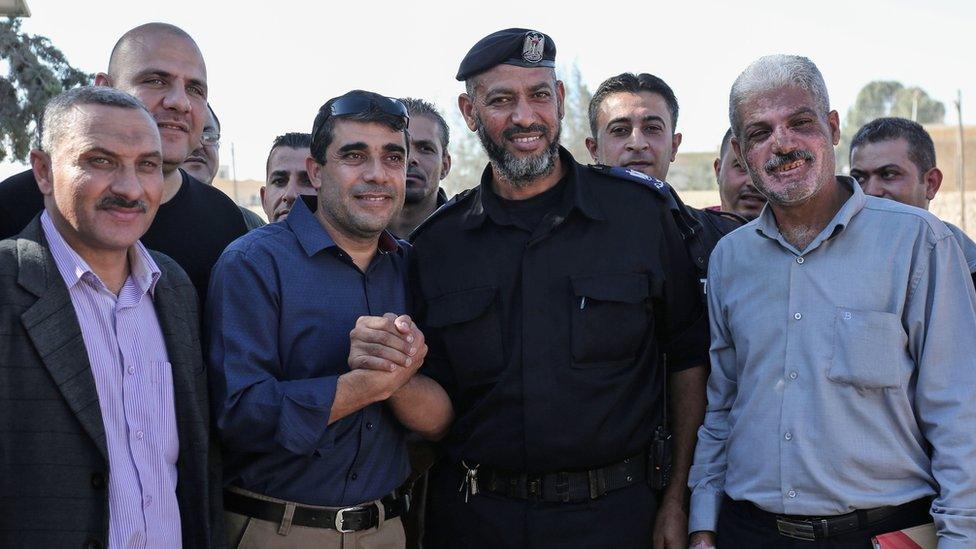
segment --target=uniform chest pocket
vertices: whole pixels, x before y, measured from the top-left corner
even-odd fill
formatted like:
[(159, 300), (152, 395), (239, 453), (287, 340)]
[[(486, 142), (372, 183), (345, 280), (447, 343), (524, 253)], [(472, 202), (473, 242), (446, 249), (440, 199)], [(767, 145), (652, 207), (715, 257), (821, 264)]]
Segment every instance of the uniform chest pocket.
[(651, 315), (648, 299), (651, 293), (649, 275), (636, 273), (622, 273), (571, 277), (574, 299), (572, 306), (572, 352), (574, 365), (588, 367), (604, 365), (615, 362), (630, 361), (635, 357), (649, 331)]
[(851, 385), (863, 389), (901, 388), (912, 369), (905, 366), (909, 359), (906, 351), (907, 337), (899, 316), (891, 313), (838, 307), (835, 311), (834, 320), (833, 354), (827, 377), (834, 382)]
[(502, 342), (501, 321), (497, 296), (497, 288), (492, 286), (459, 291), (431, 299), (428, 304), (427, 325), (440, 330), (446, 352), (452, 364), (458, 383), (465, 388), (494, 381), (503, 369), (505, 355)]

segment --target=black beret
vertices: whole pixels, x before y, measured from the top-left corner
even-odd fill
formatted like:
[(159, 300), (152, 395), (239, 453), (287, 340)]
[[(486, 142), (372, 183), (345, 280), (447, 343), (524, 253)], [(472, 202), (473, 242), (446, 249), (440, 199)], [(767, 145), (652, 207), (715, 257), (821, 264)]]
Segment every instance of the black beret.
[(464, 81), (475, 75), (488, 70), (499, 64), (508, 64), (527, 68), (555, 66), (556, 47), (552, 39), (546, 34), (529, 29), (519, 28), (510, 28), (493, 33), (483, 38), (474, 45), (462, 60), (456, 77), (458, 81)]

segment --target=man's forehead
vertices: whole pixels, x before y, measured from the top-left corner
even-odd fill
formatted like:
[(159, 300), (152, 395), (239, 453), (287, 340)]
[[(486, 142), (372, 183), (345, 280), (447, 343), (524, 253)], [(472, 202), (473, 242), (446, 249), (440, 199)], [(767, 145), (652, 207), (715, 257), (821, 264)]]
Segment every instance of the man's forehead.
[(667, 121), (671, 116), (666, 102), (661, 95), (653, 92), (645, 91), (637, 93), (623, 91), (609, 94), (600, 105), (599, 114), (602, 121), (606, 122), (618, 118), (636, 118), (643, 119), (649, 117), (659, 117)]
[(69, 138), (74, 137), (75, 146), (90, 148), (102, 143), (139, 144), (146, 142), (154, 142), (158, 145), (160, 139), (157, 125), (150, 115), (141, 109), (133, 109), (101, 105), (76, 105), (72, 110), (72, 114), (68, 120), (71, 127), (67, 133)]
[(309, 154), (309, 148), (296, 148), (285, 146), (280, 146), (275, 148), (271, 155), (270, 165), (271, 171), (281, 169), (285, 169), (291, 171), (305, 171), (305, 161)]
[(363, 143), (369, 146), (383, 147), (389, 144), (401, 146), (405, 146), (405, 139), (404, 132), (395, 130), (388, 125), (378, 122), (365, 122), (337, 119), (333, 131), (333, 139), (330, 147), (340, 147), (354, 143)]
[(117, 52), (114, 60), (119, 70), (132, 74), (139, 74), (155, 72), (174, 74), (186, 78), (206, 82), (207, 76), (205, 62), (196, 44), (185, 37), (163, 31), (158, 31), (141, 35), (130, 40)]
[(499, 89), (509, 89), (532, 88), (543, 86), (552, 86), (555, 81), (553, 69), (540, 67), (528, 68), (504, 64), (500, 64), (475, 77), (475, 90), (489, 92)]
[(875, 142), (863, 143), (854, 147), (851, 154), (852, 168), (865, 169), (871, 169), (885, 165), (896, 164), (903, 167), (912, 161), (909, 156), (908, 143), (903, 137)]
[(745, 119), (767, 116), (771, 114), (790, 115), (803, 111), (810, 111), (817, 112), (818, 108), (817, 102), (810, 92), (795, 86), (784, 86), (755, 92), (742, 103), (742, 110)]

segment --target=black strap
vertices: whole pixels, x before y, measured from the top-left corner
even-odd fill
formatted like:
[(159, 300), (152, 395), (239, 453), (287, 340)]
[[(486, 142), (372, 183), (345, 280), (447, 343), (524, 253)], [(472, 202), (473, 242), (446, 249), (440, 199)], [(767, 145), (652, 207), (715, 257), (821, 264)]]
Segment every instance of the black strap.
[[(358, 531), (376, 527), (379, 521), (379, 511), (375, 502), (366, 505), (341, 508), (326, 508), (310, 507), (296, 504), (291, 523), (295, 525), (339, 530), (345, 532)], [(224, 490), (224, 506), (227, 511), (271, 522), (280, 524), (285, 516), (286, 504), (257, 499), (234, 491)], [(384, 516), (386, 520), (403, 515), (406, 511), (408, 506), (406, 497), (388, 496), (379, 501), (384, 507)], [(337, 524), (337, 518), (342, 520)]]
[(571, 471), (541, 474), (531, 474), (507, 471), (480, 465), (477, 471), (479, 485), (488, 491), (516, 499), (526, 499), (549, 502), (578, 502), (598, 498), (611, 491), (623, 488), (646, 480), (647, 453), (642, 453), (609, 466), (585, 471)]

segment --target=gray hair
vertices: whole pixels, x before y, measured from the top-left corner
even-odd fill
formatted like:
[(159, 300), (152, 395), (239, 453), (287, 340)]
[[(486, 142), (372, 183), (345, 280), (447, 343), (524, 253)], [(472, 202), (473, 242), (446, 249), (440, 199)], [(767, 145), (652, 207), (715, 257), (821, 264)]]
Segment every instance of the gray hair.
[(825, 117), (829, 111), (829, 98), (822, 74), (811, 60), (803, 56), (778, 54), (761, 57), (746, 68), (738, 77), (732, 85), (729, 102), (729, 115), (732, 131), (739, 137), (741, 120), (739, 110), (742, 103), (758, 93), (784, 87), (795, 87), (807, 92), (813, 98), (820, 113)]
[(151, 118), (153, 118), (144, 104), (138, 99), (120, 90), (103, 86), (84, 86), (71, 89), (60, 94), (51, 100), (45, 107), (43, 119), (41, 144), (44, 151), (51, 153), (59, 142), (64, 134), (70, 131), (73, 115), (72, 110), (76, 107), (83, 105), (99, 105), (144, 111)]

